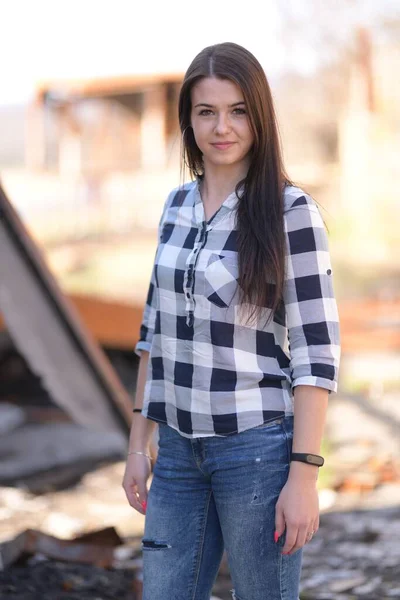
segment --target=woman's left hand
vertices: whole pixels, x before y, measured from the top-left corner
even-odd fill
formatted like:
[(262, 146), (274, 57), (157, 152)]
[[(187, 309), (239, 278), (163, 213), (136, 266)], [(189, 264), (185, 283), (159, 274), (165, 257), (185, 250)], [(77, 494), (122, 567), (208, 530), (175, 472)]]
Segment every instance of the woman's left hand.
[(282, 554), (292, 554), (305, 545), (319, 529), (319, 501), (316, 483), (317, 476), (316, 467), (300, 463), (292, 464), (291, 470), (288, 479), (279, 496), (275, 513), (275, 523), (276, 539), (282, 535), (286, 526), (286, 538)]

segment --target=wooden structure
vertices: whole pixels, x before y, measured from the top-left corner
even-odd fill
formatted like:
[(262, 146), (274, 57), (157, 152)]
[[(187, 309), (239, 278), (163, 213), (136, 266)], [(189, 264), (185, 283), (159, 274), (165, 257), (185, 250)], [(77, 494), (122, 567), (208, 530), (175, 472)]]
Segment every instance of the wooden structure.
[(177, 101), (183, 73), (169, 73), (163, 74), (141, 75), (81, 80), (45, 81), (38, 84), (34, 100), (28, 110), (26, 144), (26, 163), (29, 168), (40, 169), (52, 167), (67, 175), (78, 173), (92, 175), (113, 170), (123, 170), (163, 168), (167, 165), (170, 147), (178, 134)]
[[(73, 304), (62, 292), (20, 219), (0, 186), (0, 309), (15, 345), (35, 373), (41, 378), (43, 386), (54, 400), (78, 423), (93, 429), (121, 431), (128, 435), (132, 412), (132, 400), (122, 385), (94, 338), (85, 326)], [(84, 300), (79, 301), (82, 310), (89, 314)]]

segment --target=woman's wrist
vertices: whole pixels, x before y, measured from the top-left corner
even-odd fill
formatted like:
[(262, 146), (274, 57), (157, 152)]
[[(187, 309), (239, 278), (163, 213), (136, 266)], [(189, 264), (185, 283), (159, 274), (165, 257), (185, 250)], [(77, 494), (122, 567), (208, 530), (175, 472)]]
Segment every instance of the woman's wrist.
[(149, 451), (130, 450), (129, 452), (128, 450), (127, 456), (133, 455), (137, 455), (142, 456), (145, 458), (148, 458), (151, 462), (152, 460), (152, 458)]
[(145, 445), (143, 444), (138, 444), (136, 445), (128, 448), (127, 454), (128, 453), (129, 454), (135, 452), (140, 452), (150, 454), (150, 444)]
[(150, 449), (152, 446), (152, 437), (156, 426), (155, 422), (150, 420), (136, 412), (134, 412), (131, 426), (131, 430), (128, 448), (128, 452), (136, 451), (150, 453)]
[(293, 461), (290, 463), (289, 476), (290, 479), (301, 479), (301, 481), (306, 481), (315, 482), (318, 478), (318, 473), (319, 467), (297, 461)]

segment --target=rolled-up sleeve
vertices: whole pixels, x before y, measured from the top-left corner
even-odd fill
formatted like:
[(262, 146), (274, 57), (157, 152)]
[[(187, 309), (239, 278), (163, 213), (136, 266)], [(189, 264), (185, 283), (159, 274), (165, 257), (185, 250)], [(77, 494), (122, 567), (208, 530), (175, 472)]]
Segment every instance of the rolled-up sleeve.
[(143, 312), (139, 335), (139, 339), (134, 348), (134, 352), (140, 357), (143, 350), (150, 352), (152, 340), (154, 332), (157, 312), (156, 266), (156, 258), (161, 238), (162, 229), (165, 217), (171, 196), (171, 193), (166, 200), (158, 226), (158, 239), (156, 251), (148, 289), (146, 301)]
[(284, 296), (288, 334), (292, 388), (299, 385), (309, 385), (324, 388), (330, 391), (337, 392), (338, 373), (340, 358), (340, 335), (337, 305), (334, 294), (332, 267), (326, 230), (317, 205), (309, 196), (303, 196), (296, 200), (284, 215), (287, 248)]
[(156, 298), (155, 275), (155, 263), (153, 267), (145, 305), (139, 334), (139, 339), (135, 347), (135, 353), (140, 357), (143, 350), (150, 352), (156, 317)]

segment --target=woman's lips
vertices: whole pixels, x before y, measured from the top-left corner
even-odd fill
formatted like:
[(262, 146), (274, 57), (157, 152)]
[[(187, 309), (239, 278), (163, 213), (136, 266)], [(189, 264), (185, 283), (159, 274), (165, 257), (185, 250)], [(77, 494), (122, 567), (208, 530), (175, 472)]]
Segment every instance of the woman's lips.
[(229, 148), (234, 145), (234, 142), (221, 142), (219, 143), (212, 143), (213, 147), (218, 148), (216, 149), (224, 150)]

